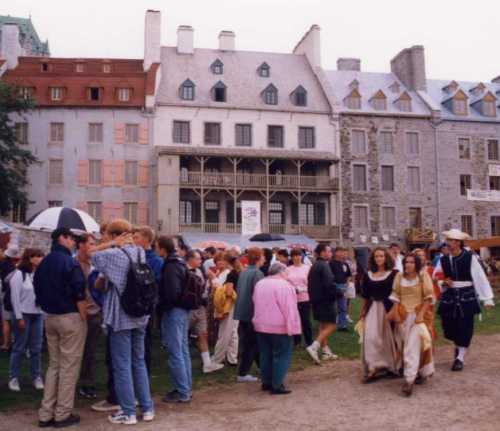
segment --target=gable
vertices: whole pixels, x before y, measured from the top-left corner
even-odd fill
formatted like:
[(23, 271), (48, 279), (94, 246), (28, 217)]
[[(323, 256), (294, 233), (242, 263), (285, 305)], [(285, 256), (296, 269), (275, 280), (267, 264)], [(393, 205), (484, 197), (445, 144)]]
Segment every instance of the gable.
[(370, 100), (377, 99), (388, 99), (382, 90), (378, 90), (371, 98)]

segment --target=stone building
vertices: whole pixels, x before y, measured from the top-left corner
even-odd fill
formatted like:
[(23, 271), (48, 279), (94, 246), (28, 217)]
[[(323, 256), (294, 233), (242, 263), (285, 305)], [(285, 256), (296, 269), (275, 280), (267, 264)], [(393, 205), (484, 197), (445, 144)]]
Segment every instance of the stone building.
[(49, 45), (48, 41), (42, 42), (32, 22), (31, 17), (27, 18), (14, 17), (7, 15), (0, 15), (0, 58), (7, 56), (4, 49), (12, 45), (10, 40), (12, 36), (16, 37), (19, 42), (20, 51), (19, 55), (28, 56), (50, 56)]

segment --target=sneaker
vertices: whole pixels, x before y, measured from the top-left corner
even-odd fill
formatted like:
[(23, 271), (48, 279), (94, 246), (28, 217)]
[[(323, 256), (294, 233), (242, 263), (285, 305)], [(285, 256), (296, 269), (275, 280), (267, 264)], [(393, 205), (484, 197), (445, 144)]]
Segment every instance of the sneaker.
[(16, 392), (20, 392), (21, 389), (20, 388), (19, 382), (17, 378), (13, 378), (9, 380), (8, 386), (10, 390)]
[(320, 365), (321, 363), (321, 361), (318, 354), (318, 350), (313, 347), (313, 345), (311, 345), (305, 348), (307, 352), (316, 364)]
[(169, 403), (190, 403), (191, 401), (191, 397), (186, 397), (182, 395), (178, 392), (174, 390), (168, 393), (162, 398), (162, 402)]
[(211, 362), (210, 364), (206, 365), (203, 366), (203, 373), (207, 374), (212, 372), (217, 371), (223, 368), (224, 366), (223, 364)]
[(146, 422), (150, 422), (153, 421), (155, 416), (154, 411), (149, 411), (142, 414), (142, 420)]
[(322, 357), (321, 355), (322, 360), (336, 360), (338, 359), (338, 355), (334, 354), (330, 349), (329, 346), (327, 346), (322, 349)]
[(39, 376), (33, 380), (33, 386), (34, 386), (36, 390), (43, 390), (44, 388), (44, 384), (42, 378)]
[(93, 404), (91, 407), (92, 410), (99, 412), (106, 412), (117, 411), (121, 410), (120, 406), (118, 405), (112, 404), (107, 401), (108, 400), (103, 400)]
[(347, 322), (351, 324), (353, 323), (353, 322), (352, 318), (348, 315), (346, 317)]
[(119, 411), (115, 413), (112, 415), (108, 416), (109, 423), (116, 424), (133, 425), (137, 424), (137, 420), (136, 415), (126, 415), (123, 411), (119, 410)]
[(259, 379), (257, 377), (250, 375), (246, 375), (244, 376), (237, 376), (237, 382), (240, 383), (253, 382), (257, 382)]

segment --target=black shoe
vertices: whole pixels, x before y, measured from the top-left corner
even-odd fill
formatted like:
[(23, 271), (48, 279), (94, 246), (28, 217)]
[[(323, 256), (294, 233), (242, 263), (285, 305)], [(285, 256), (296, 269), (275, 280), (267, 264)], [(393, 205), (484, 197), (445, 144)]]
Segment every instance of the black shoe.
[(284, 387), (286, 386), (282, 385), (280, 387), (276, 389), (272, 388), (271, 390), (271, 394), (274, 395), (283, 395), (290, 394), (292, 391)]
[(343, 328), (338, 328), (337, 331), (342, 332), (350, 332), (348, 328), (346, 327), (341, 327)]
[(416, 378), (414, 383), (417, 385), (421, 385), (425, 383), (426, 382), (426, 378), (419, 375)]
[(55, 425), (55, 420), (53, 419), (48, 420), (50, 421), (39, 421), (38, 423), (38, 427), (41, 428), (54, 427)]
[(162, 402), (169, 403), (190, 403), (191, 401), (191, 397), (184, 397), (177, 391), (175, 390), (168, 393), (162, 398)]
[(67, 418), (61, 421), (55, 421), (55, 428), (63, 428), (71, 426), (80, 423), (80, 416), (79, 416), (75, 414), (70, 414)]
[(97, 395), (95, 389), (91, 387), (87, 387), (83, 386), (79, 389), (79, 393), (80, 397), (91, 400), (92, 399), (96, 399), (97, 397)]
[(272, 391), (273, 389), (271, 384), (262, 384), (261, 386), (261, 390), (264, 391)]
[(457, 358), (453, 363), (451, 370), (452, 371), (462, 371), (464, 366), (463, 362), (461, 361)]

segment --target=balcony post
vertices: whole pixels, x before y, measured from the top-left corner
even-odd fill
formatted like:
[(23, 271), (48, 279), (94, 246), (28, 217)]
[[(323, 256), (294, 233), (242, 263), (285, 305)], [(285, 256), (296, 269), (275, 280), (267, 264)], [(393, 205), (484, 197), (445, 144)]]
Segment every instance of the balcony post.
[(199, 160), (200, 162), (200, 179), (201, 179), (200, 183), (201, 191), (200, 196), (201, 218), (201, 231), (204, 232), (205, 230), (205, 207), (204, 205), (205, 201), (204, 180), (204, 167), (206, 159), (206, 157), (202, 156), (201, 156)]

